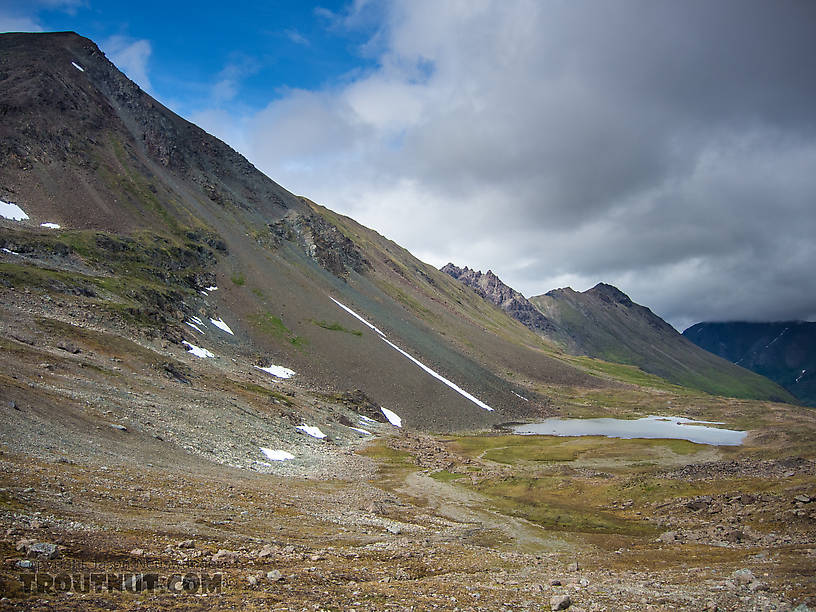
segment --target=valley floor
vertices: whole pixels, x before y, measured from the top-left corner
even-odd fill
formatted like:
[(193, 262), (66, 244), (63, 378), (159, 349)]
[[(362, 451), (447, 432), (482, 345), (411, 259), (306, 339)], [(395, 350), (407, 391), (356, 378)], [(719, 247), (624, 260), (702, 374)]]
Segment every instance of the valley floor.
[[(436, 436), (398, 429), (383, 421), (367, 425), (374, 437), (352, 429), (369, 408), (363, 396), (308, 389), (295, 379), (272, 382), (236, 344), (221, 346), (222, 358), (201, 360), (159, 337), (117, 327), (116, 319), (83, 304), (81, 295), (54, 302), (49, 296), (6, 291), (0, 303), (0, 610), (232, 610), (548, 610), (569, 595), (572, 610), (783, 610), (816, 605), (816, 423), (813, 412), (791, 406), (635, 389), (605, 390), (545, 389), (564, 415), (647, 414), (667, 410), (752, 430), (744, 447), (717, 448), (680, 441), (510, 436), (497, 432)], [(260, 447), (291, 451), (297, 459), (279, 463), (265, 462)], [(302, 423), (320, 427), (329, 437), (318, 441), (295, 428)]]

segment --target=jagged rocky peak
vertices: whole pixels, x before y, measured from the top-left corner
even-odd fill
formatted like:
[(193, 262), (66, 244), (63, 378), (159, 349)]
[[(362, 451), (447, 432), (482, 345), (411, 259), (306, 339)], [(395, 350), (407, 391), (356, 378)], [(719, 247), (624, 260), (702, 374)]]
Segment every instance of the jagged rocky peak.
[(467, 267), (460, 268), (452, 263), (448, 263), (440, 270), (469, 287), (482, 297), (501, 308), (508, 314), (529, 328), (539, 333), (551, 333), (556, 329), (553, 323), (520, 293), (507, 285), (489, 269), (484, 275), (481, 271), (472, 270)]

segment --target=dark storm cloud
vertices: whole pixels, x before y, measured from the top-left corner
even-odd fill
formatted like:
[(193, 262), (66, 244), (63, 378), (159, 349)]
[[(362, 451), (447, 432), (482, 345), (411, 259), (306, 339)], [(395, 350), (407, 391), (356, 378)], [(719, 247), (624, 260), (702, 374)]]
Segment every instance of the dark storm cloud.
[(437, 266), (448, 261), (494, 271), (529, 296), (569, 282), (582, 290), (602, 280), (613, 283), (679, 326), (693, 320), (802, 318), (816, 316), (816, 240), (816, 3), (807, 1), (676, 1), (567, 2), (511, 1), (435, 2), (396, 0), (386, 3), (355, 2), (353, 14), (373, 10), (382, 23), (371, 47), (379, 54), (379, 68), (320, 91), (291, 91), (246, 122), (246, 153), (281, 183), (371, 225)]

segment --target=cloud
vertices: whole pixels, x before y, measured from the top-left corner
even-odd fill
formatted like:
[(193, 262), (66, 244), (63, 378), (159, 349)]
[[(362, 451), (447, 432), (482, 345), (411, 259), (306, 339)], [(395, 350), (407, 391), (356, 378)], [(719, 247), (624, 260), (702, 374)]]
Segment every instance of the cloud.
[(336, 28), (353, 28), (364, 22), (373, 33), (363, 52), (376, 54), (376, 69), (353, 75), (344, 83), (315, 91), (286, 91), (255, 115), (241, 118), (243, 151), (276, 181), (379, 230), (437, 266), (448, 261), (494, 271), (527, 295), (542, 293), (568, 281), (583, 290), (599, 281), (612, 282), (679, 326), (696, 320), (806, 318), (816, 315), (815, 235), (816, 168), (816, 37), (812, 36), (816, 4), (807, 2), (627, 0), (619, 3), (514, 1), (438, 2), (427, 0), (395, 0), (385, 3), (355, 2), (345, 13), (320, 13)]
[(0, 13), (0, 32), (40, 32), (44, 29), (40, 23), (35, 19), (30, 17), (10, 14), (4, 14)]
[(310, 44), (308, 39), (296, 30), (290, 30), (285, 31), (284, 33), (289, 40), (294, 43), (300, 45), (308, 46)]
[(45, 9), (62, 11), (72, 15), (76, 13), (77, 9), (87, 4), (84, 0), (8, 0), (0, 5), (0, 32), (40, 32), (46, 29), (39, 17), (39, 12)]
[(211, 101), (217, 108), (226, 102), (231, 102), (238, 94), (242, 80), (258, 71), (260, 67), (259, 62), (255, 59), (244, 55), (233, 54), (231, 61), (221, 70), (213, 87), (211, 93)]
[(152, 51), (151, 41), (144, 39), (135, 39), (122, 35), (114, 35), (104, 40), (100, 46), (110, 60), (132, 80), (138, 84), (145, 91), (152, 94), (153, 88), (148, 73), (148, 64)]

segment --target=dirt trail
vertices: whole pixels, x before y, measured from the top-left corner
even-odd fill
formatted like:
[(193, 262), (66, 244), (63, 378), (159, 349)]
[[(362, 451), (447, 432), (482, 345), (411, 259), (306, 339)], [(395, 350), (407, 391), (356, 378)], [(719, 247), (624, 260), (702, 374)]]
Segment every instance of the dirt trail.
[(412, 472), (405, 479), (404, 485), (395, 490), (399, 494), (423, 500), (427, 507), (438, 515), (455, 522), (472, 525), (478, 529), (496, 531), (509, 540), (508, 549), (527, 553), (558, 552), (574, 550), (575, 544), (524, 519), (508, 516), (490, 509), (490, 502), (485, 496), (452, 484), (438, 481), (421, 472)]

